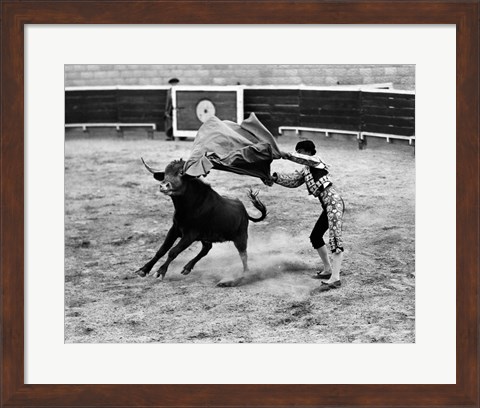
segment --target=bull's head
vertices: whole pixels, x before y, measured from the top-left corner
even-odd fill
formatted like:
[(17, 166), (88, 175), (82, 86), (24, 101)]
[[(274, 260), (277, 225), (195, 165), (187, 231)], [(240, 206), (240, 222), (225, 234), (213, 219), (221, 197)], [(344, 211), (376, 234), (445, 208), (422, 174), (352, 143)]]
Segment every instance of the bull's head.
[(181, 195), (185, 192), (185, 185), (183, 181), (184, 175), (184, 167), (185, 163), (182, 159), (178, 160), (175, 160), (168, 164), (164, 171), (157, 170), (149, 166), (142, 158), (142, 161), (149, 172), (151, 172), (156, 180), (160, 181), (160, 191), (165, 194), (170, 196)]

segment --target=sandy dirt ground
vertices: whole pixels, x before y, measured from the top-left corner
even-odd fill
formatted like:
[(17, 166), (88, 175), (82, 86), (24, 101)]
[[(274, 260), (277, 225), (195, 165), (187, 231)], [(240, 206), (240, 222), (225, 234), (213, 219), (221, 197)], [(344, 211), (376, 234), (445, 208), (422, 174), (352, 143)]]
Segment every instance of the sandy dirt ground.
[[(232, 243), (215, 244), (212, 250), (187, 277), (180, 274), (183, 267), (200, 250), (200, 243), (195, 243), (172, 263), (164, 281), (151, 277), (141, 278), (133, 273), (154, 255), (171, 225), (173, 206), (170, 199), (159, 192), (158, 184), (145, 169), (140, 160), (141, 155), (156, 167), (163, 167), (173, 159), (188, 158), (192, 143), (187, 141), (100, 139), (67, 139), (65, 145), (65, 337), (66, 343), (133, 343), (146, 342), (179, 343), (407, 343), (415, 341), (415, 161), (412, 147), (388, 144), (380, 140), (361, 152), (354, 141), (316, 136), (314, 140), (323, 159), (331, 165), (331, 175), (337, 190), (342, 194), (346, 204), (344, 239), (346, 248), (340, 289), (314, 295), (310, 293), (320, 282), (311, 278), (321, 264), (309, 241), (310, 231), (321, 212), (319, 201), (308, 196), (305, 186), (289, 189), (276, 185), (269, 188), (256, 179), (213, 170), (205, 180), (220, 193), (241, 199), (252, 216), (259, 216), (245, 195), (249, 186), (257, 190), (269, 213), (265, 221), (249, 226), (249, 260), (251, 271), (246, 284), (233, 288), (216, 288), (217, 281), (242, 271), (241, 260)], [(278, 171), (293, 171), (301, 166), (279, 159), (271, 167)], [(283, 150), (292, 151), (298, 138), (282, 136), (278, 141)]]

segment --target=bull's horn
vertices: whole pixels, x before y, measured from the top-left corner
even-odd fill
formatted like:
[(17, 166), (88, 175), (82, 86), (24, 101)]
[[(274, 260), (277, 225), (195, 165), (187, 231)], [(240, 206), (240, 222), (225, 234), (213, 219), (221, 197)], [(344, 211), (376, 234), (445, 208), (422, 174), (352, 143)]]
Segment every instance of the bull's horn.
[(147, 169), (147, 170), (153, 174), (154, 174), (161, 171), (162, 170), (158, 170), (151, 167), (144, 161), (143, 157), (141, 157), (141, 159), (144, 165)]

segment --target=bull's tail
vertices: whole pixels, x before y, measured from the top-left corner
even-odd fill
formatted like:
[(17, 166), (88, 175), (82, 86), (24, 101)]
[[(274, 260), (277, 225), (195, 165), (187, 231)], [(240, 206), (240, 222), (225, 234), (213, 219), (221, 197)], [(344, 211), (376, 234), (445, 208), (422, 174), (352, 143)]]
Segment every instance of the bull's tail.
[(258, 218), (254, 218), (247, 214), (250, 221), (257, 222), (259, 222), (265, 219), (267, 215), (267, 210), (265, 206), (260, 200), (258, 197), (259, 192), (258, 191), (254, 192), (251, 188), (247, 193), (248, 196), (255, 208), (261, 212), (261, 216)]

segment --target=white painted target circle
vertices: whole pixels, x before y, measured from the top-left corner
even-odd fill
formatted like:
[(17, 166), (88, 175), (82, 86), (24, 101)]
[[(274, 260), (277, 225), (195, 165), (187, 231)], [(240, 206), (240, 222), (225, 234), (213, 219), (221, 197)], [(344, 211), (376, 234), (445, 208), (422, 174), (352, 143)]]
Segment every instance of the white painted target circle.
[(197, 103), (196, 110), (196, 114), (198, 119), (203, 123), (208, 119), (213, 116), (215, 115), (215, 107), (211, 100), (205, 99), (203, 99)]

